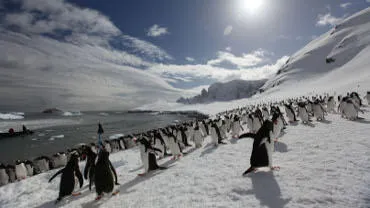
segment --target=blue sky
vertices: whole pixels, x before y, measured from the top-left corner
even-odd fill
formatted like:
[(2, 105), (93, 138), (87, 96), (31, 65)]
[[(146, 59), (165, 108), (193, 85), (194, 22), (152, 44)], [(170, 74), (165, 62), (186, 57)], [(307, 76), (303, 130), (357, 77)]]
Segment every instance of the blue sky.
[(290, 55), (318, 36), (326, 32), (352, 14), (370, 6), (369, 0), (210, 0), (206, 1), (192, 0), (166, 0), (156, 1), (140, 0), (130, 1), (112, 0), (108, 1), (94, 0), (76, 0), (72, 1), (54, 0), (0, 0), (0, 47), (5, 50), (0, 51), (0, 96), (10, 101), (0, 105), (0, 110), (18, 108), (27, 102), (36, 108), (55, 106), (78, 109), (103, 109), (130, 108), (160, 99), (171, 101), (180, 96), (191, 94), (217, 81), (225, 82), (234, 79), (263, 79), (271, 77), (287, 59)]

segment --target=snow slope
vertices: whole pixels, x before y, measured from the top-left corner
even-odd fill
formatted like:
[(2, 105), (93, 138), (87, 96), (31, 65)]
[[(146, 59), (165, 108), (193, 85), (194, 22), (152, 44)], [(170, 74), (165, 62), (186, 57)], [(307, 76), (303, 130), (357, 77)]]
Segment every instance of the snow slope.
[[(364, 120), (353, 122), (343, 119), (338, 115), (328, 115), (326, 123), (313, 122), (314, 127), (300, 124), (287, 127), (286, 134), (281, 137), (276, 150), (273, 154), (274, 165), (280, 165), (282, 170), (271, 172), (261, 171), (246, 177), (240, 175), (248, 168), (252, 145), (252, 139), (242, 139), (238, 141), (230, 139), (227, 145), (223, 145), (216, 148), (206, 145), (211, 139), (207, 138), (203, 148), (195, 150), (185, 156), (178, 161), (170, 161), (166, 159), (160, 163), (170, 168), (163, 171), (158, 171), (144, 177), (137, 176), (142, 170), (138, 149), (133, 149), (113, 154), (109, 157), (116, 168), (119, 176), (119, 194), (113, 197), (107, 196), (98, 202), (94, 200), (96, 194), (88, 190), (86, 180), (82, 190), (83, 195), (63, 200), (57, 207), (190, 207), (299, 207), (370, 207), (370, 157), (370, 141), (367, 137), (370, 133), (370, 108), (367, 106)], [(59, 176), (51, 184), (46, 181), (58, 170), (53, 170), (16, 183), (9, 184), (0, 188), (0, 207), (4, 208), (13, 207), (55, 207), (54, 202), (58, 194)], [(81, 163), (81, 171), (85, 164)]]
[[(349, 17), (339, 24), (334, 28), (311, 42), (291, 56), (285, 65), (280, 69), (275, 77), (266, 82), (266, 83), (261, 89), (268, 90), (280, 85), (291, 85), (300, 81), (305, 81), (315, 79), (328, 74), (328, 72), (333, 72), (343, 67), (348, 68), (347, 72), (348, 74), (352, 73), (353, 67), (348, 67), (352, 59), (356, 58), (361, 51), (369, 47), (370, 41), (370, 7)], [(331, 63), (326, 62), (332, 59)]]

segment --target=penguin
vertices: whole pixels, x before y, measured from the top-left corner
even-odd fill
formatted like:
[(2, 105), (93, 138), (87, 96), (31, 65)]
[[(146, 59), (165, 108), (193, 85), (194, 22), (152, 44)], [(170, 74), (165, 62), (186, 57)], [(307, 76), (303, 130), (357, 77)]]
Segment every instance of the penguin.
[(72, 154), (66, 166), (57, 172), (49, 179), (49, 183), (57, 176), (62, 173), (61, 177), (59, 191), (59, 195), (55, 203), (57, 203), (65, 197), (65, 196), (72, 195), (73, 192), (75, 188), (75, 178), (76, 176), (79, 181), (80, 188), (81, 188), (83, 184), (83, 179), (78, 164), (78, 154), (77, 152), (73, 154)]
[(7, 165), (6, 167), (6, 171), (9, 177), (9, 181), (10, 183), (15, 182), (17, 178), (16, 179), (15, 167), (12, 165)]
[(338, 106), (338, 113), (340, 113), (342, 118), (345, 117), (344, 110), (346, 106), (347, 102), (346, 102), (349, 98), (350, 100), (350, 98), (346, 96), (346, 97), (341, 98), (341, 99)]
[(175, 135), (168, 129), (165, 132), (164, 128), (162, 132), (167, 136), (166, 138), (169, 145), (168, 145), (171, 152), (173, 156), (172, 160), (173, 159), (179, 159), (177, 158), (181, 157), (181, 150), (178, 143), (177, 144), (177, 139)]
[(48, 171), (49, 169), (50, 171), (50, 167), (49, 163), (50, 159), (48, 157), (44, 156), (41, 156), (37, 158), (34, 161), (34, 166), (36, 170), (35, 170), (37, 174)]
[(208, 129), (207, 131), (208, 127), (208, 125), (207, 127), (205, 123), (204, 120), (200, 122), (199, 126), (201, 130), (204, 137), (206, 137), (208, 134)]
[(363, 113), (364, 113), (358, 106), (354, 100), (350, 99), (349, 98), (346, 102), (345, 107), (343, 109), (344, 116), (348, 118), (346, 119), (352, 120), (356, 120), (358, 117), (358, 113), (359, 111)]
[(154, 143), (154, 147), (160, 150), (161, 152), (158, 153), (159, 159), (160, 159), (164, 158), (165, 152), (165, 148), (166, 150), (165, 144), (163, 140), (160, 136), (160, 133), (159, 135), (154, 132), (153, 131), (152, 135), (154, 139), (153, 138)]
[(156, 152), (161, 152), (161, 150), (151, 146), (150, 142), (144, 137), (143, 136), (139, 139), (137, 139), (137, 143), (138, 141), (139, 143), (140, 154), (144, 168), (144, 174), (149, 173), (147, 172), (155, 170), (160, 169), (166, 169), (166, 168), (158, 166), (156, 158)]
[(218, 146), (218, 144), (227, 144), (222, 141), (221, 133), (216, 123), (215, 122), (211, 122), (211, 126), (210, 124), (211, 129), (210, 132), (211, 130), (212, 143), (216, 146)]
[(330, 96), (327, 101), (327, 110), (328, 114), (330, 112), (335, 113), (335, 108), (336, 104), (335, 100), (333, 96)]
[(243, 176), (255, 170), (260, 167), (269, 167), (273, 170), (272, 161), (272, 152), (273, 144), (272, 140), (273, 134), (273, 124), (270, 120), (266, 120), (258, 131), (257, 133), (248, 133), (240, 135), (239, 139), (247, 137), (253, 138), (254, 139), (253, 143), (253, 147), (250, 159), (250, 166), (243, 174)]
[(249, 114), (247, 120), (247, 126), (250, 131), (250, 132), (254, 132), (254, 125), (253, 127), (254, 118), (252, 114)]
[(263, 116), (264, 120), (269, 119), (269, 114), (268, 110), (266, 106), (263, 106), (262, 111)]
[(321, 120), (319, 121), (325, 120), (324, 115), (326, 111), (325, 110), (321, 104), (320, 103), (318, 99), (316, 99), (313, 104), (313, 109), (314, 115), (318, 121)]
[(222, 138), (225, 139), (227, 138), (226, 133), (226, 124), (225, 120), (221, 120), (220, 123), (219, 128), (221, 135)]
[(362, 101), (357, 92), (353, 92), (350, 94), (350, 98), (354, 101), (352, 102), (356, 102), (354, 103), (357, 104), (360, 108), (362, 105)]
[(55, 154), (54, 154), (51, 159), (54, 168), (64, 167), (67, 163), (67, 157), (65, 153), (64, 152), (60, 152)]
[(26, 167), (27, 171), (27, 176), (33, 176), (34, 174), (34, 170), (33, 163), (31, 161), (27, 160), (25, 160), (24, 163)]
[(304, 123), (308, 123), (309, 121), (309, 115), (308, 111), (306, 107), (306, 103), (303, 102), (299, 102), (298, 105), (298, 112), (297, 116), (299, 116), (299, 117), (302, 121)]
[(16, 178), (19, 180), (22, 180), (26, 178), (27, 176), (27, 170), (25, 164), (19, 160), (16, 160), (15, 171)]
[(107, 140), (105, 140), (103, 144), (104, 145), (104, 149), (108, 152), (111, 153), (112, 151), (112, 149), (109, 141)]
[(9, 183), (9, 175), (7, 173), (6, 166), (5, 168), (4, 164), (0, 163), (0, 186), (1, 186), (5, 185)]
[(367, 93), (365, 97), (368, 103), (369, 106), (370, 104), (370, 91), (367, 91)]
[(203, 139), (203, 137), (199, 126), (197, 122), (195, 122), (193, 129), (193, 133), (191, 137), (191, 139), (194, 143), (196, 148), (198, 148), (202, 147)]
[(125, 136), (124, 138), (123, 136), (119, 138), (119, 144), (120, 150), (124, 150), (127, 149), (127, 145), (125, 140)]
[(239, 117), (236, 115), (235, 114), (232, 124), (232, 133), (233, 137), (238, 138), (240, 133), (241, 128), (243, 130), (242, 126), (240, 124)]
[(289, 104), (284, 104), (285, 108), (285, 111), (288, 118), (288, 120), (290, 123), (295, 122), (297, 121), (296, 116), (291, 103)]
[(89, 189), (90, 191), (93, 183), (94, 183), (95, 165), (96, 160), (97, 156), (97, 150), (93, 148), (95, 146), (90, 146), (92, 147), (86, 148), (85, 152), (86, 156), (86, 164), (84, 170), (84, 176), (85, 180), (89, 179)]
[(96, 200), (99, 200), (103, 195), (103, 193), (109, 193), (113, 191), (114, 187), (114, 185), (119, 185), (118, 181), (117, 180), (117, 174), (115, 169), (109, 159), (109, 152), (108, 152), (104, 149), (103, 149), (98, 153), (98, 157), (95, 168), (95, 184), (97, 196)]
[(257, 132), (262, 125), (263, 120), (261, 118), (258, 113), (257, 114), (256, 112), (252, 114), (253, 118), (253, 132)]
[(186, 147), (191, 146), (188, 142), (186, 133), (187, 129), (185, 126), (181, 126), (177, 129), (180, 131), (182, 140), (183, 143)]

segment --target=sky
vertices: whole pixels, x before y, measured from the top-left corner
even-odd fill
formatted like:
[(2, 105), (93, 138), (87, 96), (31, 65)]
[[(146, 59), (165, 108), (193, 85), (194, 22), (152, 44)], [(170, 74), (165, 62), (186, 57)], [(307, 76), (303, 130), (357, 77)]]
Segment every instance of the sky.
[(145, 104), (160, 101), (172, 102), (181, 96), (193, 95), (214, 82), (225, 82), (235, 79), (254, 80), (272, 77), (293, 53), (317, 37), (326, 32), (350, 15), (366, 8), (370, 5), (370, 0), (203, 0), (181, 0), (177, 1), (169, 0), (150, 1), (144, 0), (110, 0), (109, 2), (98, 0), (0, 0), (0, 99), (4, 101), (0, 103), (0, 111), (18, 110), (23, 111), (37, 111), (50, 107), (78, 110), (92, 110), (129, 109)]

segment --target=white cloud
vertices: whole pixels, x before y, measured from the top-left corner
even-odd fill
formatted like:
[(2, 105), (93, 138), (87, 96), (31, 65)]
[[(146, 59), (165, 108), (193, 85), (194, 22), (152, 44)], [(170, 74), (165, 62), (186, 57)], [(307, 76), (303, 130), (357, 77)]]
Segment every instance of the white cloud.
[(185, 59), (190, 62), (194, 62), (196, 60), (194, 58), (190, 57), (186, 57)]
[(229, 46), (225, 48), (225, 50), (230, 52), (230, 51), (233, 49)]
[(348, 2), (346, 3), (344, 3), (340, 4), (340, 7), (344, 9), (348, 8), (351, 4), (352, 6), (352, 3)]
[(150, 27), (147, 33), (147, 36), (154, 37), (156, 37), (164, 35), (169, 33), (167, 29), (168, 28), (162, 27), (158, 26), (160, 25), (155, 24), (154, 25)]
[(335, 17), (333, 16), (329, 13), (328, 13), (324, 15), (320, 14), (318, 16), (318, 20), (316, 24), (316, 26), (324, 26), (329, 25), (333, 26), (341, 22), (342, 20), (343, 22), (344, 17)]
[[(255, 80), (267, 78), (271, 76), (276, 73), (281, 66), (285, 63), (288, 58), (287, 56), (283, 56), (273, 64), (267, 64), (262, 66), (256, 67), (251, 67), (245, 68), (239, 67), (239, 69), (233, 70), (228, 70), (224, 68), (207, 64), (206, 65), (202, 64), (190, 65), (192, 64), (184, 65), (174, 65), (162, 64), (154, 65), (148, 68), (148, 72), (158, 75), (162, 77), (179, 79), (177, 77), (185, 77), (188, 82), (193, 80), (204, 79), (210, 79), (223, 82), (229, 81), (235, 79)], [(258, 51), (257, 54), (262, 52)]]
[(208, 61), (207, 60), (207, 65), (216, 66), (218, 66), (223, 63), (226, 62), (230, 63), (237, 66), (238, 69), (254, 66), (261, 63), (266, 60), (264, 58), (266, 52), (265, 52), (261, 49), (258, 50), (248, 54), (242, 54), (242, 56), (236, 56), (233, 54), (229, 52), (221, 51), (218, 52), (218, 55), (216, 59), (212, 59)]
[(230, 35), (232, 31), (233, 27), (230, 25), (228, 25), (224, 30), (224, 36)]
[(158, 60), (171, 59), (169, 55), (162, 49), (150, 43), (124, 34), (105, 16), (94, 10), (81, 8), (61, 0), (18, 0), (22, 8), (15, 8), (15, 12), (0, 14), (0, 47), (8, 50), (0, 50), (0, 100), (8, 100), (0, 104), (0, 109), (23, 109), (26, 102), (29, 110), (39, 111), (46, 107), (77, 108), (84, 110), (125, 109), (135, 107), (139, 104), (151, 102), (159, 97), (166, 99), (175, 99), (181, 94), (179, 90), (171, 86), (161, 77), (148, 73), (141, 69), (153, 66), (152, 59)]

